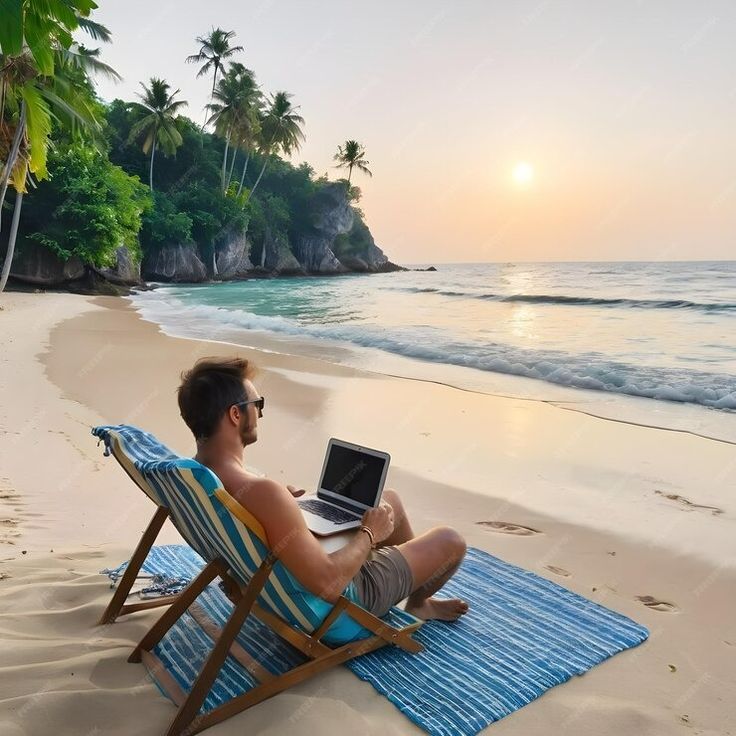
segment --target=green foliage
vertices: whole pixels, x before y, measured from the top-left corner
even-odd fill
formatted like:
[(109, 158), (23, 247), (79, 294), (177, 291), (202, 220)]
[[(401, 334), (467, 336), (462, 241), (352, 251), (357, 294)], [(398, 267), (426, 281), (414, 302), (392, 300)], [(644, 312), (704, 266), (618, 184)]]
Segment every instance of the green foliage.
[(193, 179), (182, 188), (169, 193), (174, 204), (179, 210), (187, 213), (192, 219), (192, 234), (195, 241), (202, 247), (210, 246), (224, 230), (243, 230), (247, 223), (247, 217), (242, 208), (235, 199), (222, 194), (219, 190), (203, 185), (200, 181)]
[(249, 231), (252, 238), (260, 242), (263, 238), (268, 227), (272, 233), (287, 233), (291, 219), (289, 204), (285, 199), (277, 195), (267, 193), (262, 197), (250, 203), (250, 224)]
[(0, 128), (9, 123), (13, 128), (23, 132), (20, 149), (16, 148), (8, 161), (2, 161), (1, 207), (8, 175), (17, 191), (25, 191), (28, 171), (40, 180), (47, 176), (46, 163), (52, 128), (52, 117), (68, 127), (79, 126), (94, 129), (97, 123), (89, 104), (93, 98), (87, 75), (104, 70), (108, 75), (117, 76), (112, 69), (98, 60), (98, 51), (86, 49), (74, 42), (72, 34), (80, 25), (80, 20), (85, 21), (84, 30), (90, 29), (85, 19), (97, 5), (90, 0), (47, 0), (40, 2), (25, 0), (0, 0)]
[(199, 52), (186, 58), (187, 63), (204, 63), (197, 73), (197, 77), (206, 76), (212, 69), (215, 75), (224, 69), (222, 61), (236, 53), (244, 50), (242, 46), (230, 46), (230, 41), (235, 35), (235, 31), (226, 31), (220, 28), (213, 28), (207, 36), (196, 37), (195, 41), (201, 46)]
[(177, 243), (188, 243), (192, 241), (192, 219), (185, 212), (180, 212), (167, 195), (156, 191), (153, 198), (153, 207), (143, 216), (143, 225), (141, 231), (141, 241), (145, 247), (156, 249), (169, 244)]
[(365, 159), (365, 150), (362, 144), (354, 140), (347, 140), (344, 145), (338, 146), (338, 151), (333, 158), (337, 164), (337, 168), (348, 168), (348, 176), (347, 180), (349, 185), (352, 173), (354, 168), (372, 177), (372, 173), (368, 168), (370, 162)]
[(88, 145), (74, 143), (58, 145), (49, 156), (50, 179), (39, 183), (38, 188), (27, 198), (22, 212), (21, 231), (26, 239), (38, 242), (51, 250), (63, 261), (77, 255), (84, 263), (99, 267), (114, 265), (116, 248), (123, 245), (129, 248), (136, 258), (141, 256), (137, 238), (142, 214), (151, 205), (148, 190), (136, 177), (132, 177), (110, 162), (104, 154)]

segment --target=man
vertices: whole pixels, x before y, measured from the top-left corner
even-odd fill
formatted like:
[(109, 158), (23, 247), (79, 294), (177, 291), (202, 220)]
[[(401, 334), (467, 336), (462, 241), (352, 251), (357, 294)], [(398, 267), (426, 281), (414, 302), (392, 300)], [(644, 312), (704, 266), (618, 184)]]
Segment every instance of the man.
[(379, 617), (403, 599), (408, 598), (406, 610), (423, 619), (455, 620), (468, 610), (467, 603), (459, 599), (438, 599), (432, 597), (456, 571), (465, 554), (466, 544), (456, 531), (448, 527), (438, 527), (418, 536), (414, 534), (398, 494), (391, 490), (384, 491), (381, 506), (366, 511), (360, 529), (343, 548), (328, 554), (307, 527), (295, 498), (305, 492), (247, 472), (244, 465), (244, 449), (257, 441), (257, 426), (265, 403), (253, 386), (254, 367), (242, 358), (204, 358), (184, 374), (177, 394), (181, 415), (193, 433), (197, 443), (196, 459), (213, 470), (229, 493), (258, 519), (265, 530), (270, 548), (308, 591), (333, 603), (354, 580), (359, 604)]

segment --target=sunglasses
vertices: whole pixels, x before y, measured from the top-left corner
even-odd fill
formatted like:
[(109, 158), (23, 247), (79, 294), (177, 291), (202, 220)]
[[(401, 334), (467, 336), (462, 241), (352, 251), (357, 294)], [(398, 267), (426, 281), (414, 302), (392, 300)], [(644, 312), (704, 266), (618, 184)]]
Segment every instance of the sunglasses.
[(238, 402), (234, 403), (233, 406), (245, 406), (251, 404), (255, 404), (259, 412), (258, 416), (261, 417), (263, 416), (263, 411), (265, 404), (265, 397), (260, 397), (257, 399), (249, 400), (245, 400)]

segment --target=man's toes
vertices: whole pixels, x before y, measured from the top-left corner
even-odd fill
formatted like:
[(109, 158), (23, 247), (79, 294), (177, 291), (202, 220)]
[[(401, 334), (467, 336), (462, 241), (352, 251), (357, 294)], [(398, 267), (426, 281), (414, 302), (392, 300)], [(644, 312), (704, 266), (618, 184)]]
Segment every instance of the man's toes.
[(463, 614), (467, 613), (469, 607), (467, 602), (459, 599), (458, 598), (455, 608), (459, 615), (463, 615)]

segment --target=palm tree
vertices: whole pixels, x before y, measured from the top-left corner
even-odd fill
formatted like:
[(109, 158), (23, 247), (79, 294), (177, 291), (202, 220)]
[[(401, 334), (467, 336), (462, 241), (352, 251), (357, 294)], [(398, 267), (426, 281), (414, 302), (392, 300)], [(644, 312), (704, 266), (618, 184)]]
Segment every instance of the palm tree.
[(348, 186), (350, 183), (353, 167), (372, 177), (372, 172), (368, 169), (369, 161), (365, 160), (365, 149), (361, 144), (354, 140), (347, 140), (344, 146), (338, 146), (338, 151), (333, 158), (337, 163), (336, 168), (348, 168)]
[[(261, 135), (262, 97), (259, 92), (259, 96), (251, 108), (248, 118), (247, 124), (240, 126), (237, 131), (238, 135), (238, 146), (245, 154), (243, 165), (236, 195), (239, 198), (244, 188), (245, 177), (250, 159), (251, 153), (257, 145)], [(235, 161), (233, 158), (233, 166), (231, 166), (231, 175)]]
[[(186, 63), (198, 63), (205, 62), (197, 73), (197, 78), (207, 75), (210, 71), (214, 70), (211, 97), (213, 103), (218, 71), (224, 71), (224, 61), (236, 53), (244, 51), (243, 47), (239, 46), (230, 47), (230, 41), (235, 35), (235, 31), (225, 31), (220, 28), (212, 28), (209, 35), (197, 37), (196, 42), (200, 44), (199, 52), (186, 58)], [(205, 113), (205, 121), (202, 128), (207, 124), (207, 113)]]
[(293, 107), (290, 101), (291, 95), (282, 91), (273, 95), (270, 105), (261, 118), (260, 151), (264, 159), (262, 167), (254, 185), (249, 194), (248, 199), (253, 195), (262, 177), (271, 154), (281, 152), (288, 156), (299, 149), (304, 137), (302, 129), (304, 122), (303, 118), (296, 113), (297, 108)]
[(153, 172), (155, 153), (159, 145), (165, 155), (173, 155), (182, 142), (182, 137), (176, 126), (175, 115), (178, 110), (187, 105), (186, 101), (174, 99), (180, 90), (169, 93), (170, 85), (164, 80), (152, 77), (148, 88), (141, 82), (144, 92), (138, 95), (141, 101), (129, 103), (130, 108), (144, 115), (130, 130), (129, 142), (143, 138), (142, 150), (146, 154), (150, 152), (149, 187), (153, 191)]
[(207, 106), (212, 114), (206, 123), (214, 123), (216, 132), (224, 138), (226, 142), (222, 165), (221, 180), (223, 192), (227, 191), (230, 183), (237, 153), (237, 146), (234, 151), (228, 174), (228, 155), (231, 143), (235, 142), (236, 146), (248, 144), (258, 126), (257, 113), (260, 106), (261, 94), (252, 71), (237, 63), (231, 63), (227, 72), (221, 79), (213, 95), (213, 102)]
[(251, 151), (255, 145), (260, 131), (260, 118), (263, 101), (263, 96), (255, 80), (255, 76), (248, 70), (244, 70), (240, 79), (240, 111), (232, 132), (232, 141), (234, 145), (233, 155), (225, 188), (225, 192), (230, 186), (237, 157), (238, 150), (242, 150), (244, 154), (244, 161), (237, 193), (237, 197), (241, 194), (248, 165)]
[[(20, 12), (8, 13), (0, 27), (0, 140), (7, 145), (8, 154), (2, 165), (0, 176), (0, 216), (10, 182), (17, 192), (6, 254), (0, 278), (0, 293), (4, 290), (12, 264), (23, 197), (29, 173), (40, 179), (46, 178), (46, 159), (51, 131), (52, 114), (60, 125), (95, 133), (101, 129), (95, 115), (88, 76), (98, 71), (117, 78), (115, 71), (97, 59), (98, 51), (85, 49), (73, 41), (72, 32), (81, 27), (96, 40), (109, 41), (111, 36), (107, 28), (87, 18), (95, 6), (87, 0), (48, 0), (44, 3), (18, 2)], [(32, 44), (26, 37), (27, 30), (33, 28)]]

